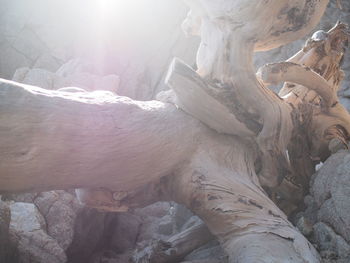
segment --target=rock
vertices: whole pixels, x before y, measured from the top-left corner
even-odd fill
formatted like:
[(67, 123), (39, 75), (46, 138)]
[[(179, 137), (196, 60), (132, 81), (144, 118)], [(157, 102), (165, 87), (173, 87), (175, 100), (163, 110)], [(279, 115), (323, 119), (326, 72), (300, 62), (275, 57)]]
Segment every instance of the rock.
[(310, 183), (310, 195), (306, 196), (304, 200), (306, 206), (306, 210), (298, 215), (297, 225), (303, 234), (308, 236), (318, 249), (325, 263), (341, 263), (350, 262), (350, 248), (349, 244), (350, 236), (350, 206), (349, 202), (350, 194), (350, 151), (340, 150), (330, 156), (312, 177)]
[(40, 213), (34, 204), (24, 203), (18, 202), (10, 205), (11, 213), (11, 218), (10, 229), (19, 233), (23, 232), (24, 233), (44, 229), (46, 229), (46, 225), (45, 220)]
[(189, 217), (191, 218), (187, 220), (186, 223), (183, 224), (180, 230), (181, 231), (183, 231), (193, 226), (201, 224), (203, 222), (199, 217), (194, 215), (195, 216)]
[(184, 261), (180, 262), (182, 263), (222, 263), (222, 261), (218, 259), (219, 260), (213, 259), (202, 259), (198, 260)]
[(338, 258), (343, 259), (350, 257), (350, 246), (342, 237), (338, 235), (329, 227), (325, 224), (320, 222), (316, 224), (315, 224), (313, 228), (314, 230), (314, 238), (319, 247), (320, 251), (328, 251), (325, 253), (329, 254), (329, 252), (334, 252), (332, 253), (338, 260)]
[(69, 75), (65, 78), (64, 85), (66, 87), (72, 86), (73, 87), (79, 87), (84, 89), (88, 91), (101, 90), (105, 90), (110, 91), (115, 93), (119, 91), (118, 90), (120, 80), (118, 76), (114, 75), (102, 76), (102, 77), (89, 73), (83, 72), (81, 73), (76, 73)]
[(297, 226), (300, 231), (303, 235), (307, 237), (310, 236), (313, 230), (313, 226), (311, 222), (306, 218), (303, 216), (301, 216), (298, 221), (297, 224)]
[(5, 202), (0, 201), (0, 256), (1, 262), (6, 263), (16, 263), (18, 260), (15, 249), (12, 244), (10, 240), (9, 233), (9, 228), (11, 217), (10, 209), (8, 204)]
[(348, 97), (340, 97), (340, 102), (350, 113), (350, 98)]
[(74, 230), (75, 219), (81, 208), (76, 199), (73, 195), (65, 191), (49, 191), (51, 192), (35, 193), (28, 193), (13, 195), (6, 195), (7, 199), (17, 202), (26, 203), (34, 203), (40, 212), (40, 216), (44, 219), (45, 229), (50, 236), (57, 241), (60, 246), (65, 250), (66, 250), (72, 241)]
[(188, 209), (184, 206), (179, 204), (175, 204), (174, 207), (174, 215), (176, 222), (176, 227), (179, 231), (183, 226), (193, 215), (193, 213)]
[(311, 188), (311, 192), (319, 208), (318, 215), (318, 220), (328, 224), (330, 226), (342, 237), (349, 242), (350, 240), (350, 207), (349, 203), (350, 193), (350, 153), (347, 151), (340, 151), (331, 156), (324, 164), (322, 168), (317, 172), (313, 179), (313, 183)]
[(143, 208), (137, 209), (135, 210), (135, 214), (136, 214), (142, 217), (148, 216), (157, 217), (162, 217), (169, 214), (170, 213), (172, 213), (173, 207), (169, 202), (157, 202), (155, 203), (150, 205)]
[(21, 68), (17, 70), (16, 71), (12, 80), (22, 83), (26, 84), (40, 87), (46, 89), (54, 90), (64, 86), (64, 79), (49, 71), (45, 69), (41, 69), (37, 68), (33, 69), (25, 68)]
[(84, 208), (78, 214), (75, 222), (74, 231), (74, 235), (73, 240), (71, 244), (66, 251), (69, 263), (86, 263), (90, 258), (100, 244), (103, 238), (108, 222), (106, 222), (106, 214), (90, 208)]
[(118, 254), (122, 254), (135, 248), (136, 243), (139, 232), (139, 229), (142, 222), (138, 216), (128, 213), (119, 213), (115, 215), (113, 220), (108, 227), (108, 231), (110, 234), (110, 246), (112, 250)]
[(56, 240), (61, 247), (66, 250), (73, 240), (75, 221), (80, 208), (77, 201), (74, 196), (64, 191), (53, 191), (41, 193), (35, 198), (34, 202), (45, 219), (47, 226), (47, 232), (52, 238)]
[(64, 78), (69, 76), (73, 74), (77, 74), (85, 72), (91, 72), (93, 66), (86, 61), (82, 59), (76, 58), (77, 59), (72, 59), (62, 65), (55, 73), (59, 76)]
[(173, 206), (168, 202), (158, 202), (148, 206), (141, 209), (136, 209), (134, 213), (141, 218), (142, 222), (141, 226), (139, 230), (139, 233), (137, 241), (143, 243), (147, 243), (154, 239), (159, 239), (168, 237), (170, 232), (172, 233), (172, 228), (175, 227), (173, 219)]
[(32, 67), (35, 68), (45, 69), (51, 72), (56, 72), (60, 66), (62, 62), (58, 59), (53, 56), (49, 53), (45, 53), (41, 55), (39, 55), (41, 56), (37, 59)]
[(38, 35), (36, 35), (34, 31), (27, 27), (24, 27), (20, 34), (16, 36), (16, 37), (12, 43), (13, 48), (20, 53), (23, 54), (32, 61), (36, 61), (40, 56), (40, 55), (49, 51), (45, 45), (41, 40)]
[(0, 65), (0, 77), (2, 78), (11, 79), (13, 75), (17, 68), (22, 67), (29, 67), (34, 62), (28, 58), (24, 55), (16, 50), (6, 41), (7, 42), (1, 43), (0, 44), (0, 58), (1, 56)]
[[(72, 70), (74, 65), (67, 65), (56, 72), (62, 77), (66, 77), (65, 72), (74, 73), (88, 73), (94, 76), (115, 76), (95, 85), (94, 89), (109, 86), (103, 89), (115, 92), (116, 76), (120, 76), (119, 94), (141, 100), (147, 100), (155, 97), (156, 93), (165, 88), (164, 79), (168, 66), (175, 55), (190, 64), (194, 64), (198, 42), (198, 38), (186, 38), (181, 29), (181, 23), (187, 12), (187, 7), (180, 1), (165, 0), (161, 1), (152, 0), (151, 3), (138, 3), (144, 15), (140, 16), (139, 23), (133, 23), (132, 16), (120, 12), (118, 8), (114, 11), (105, 15), (110, 25), (102, 30), (95, 24), (99, 22), (96, 18), (92, 2), (87, 5), (83, 0), (72, 1), (64, 0), (47, 2), (39, 0), (33, 0), (30, 5), (24, 0), (4, 0), (1, 5), (0, 28), (0, 77), (11, 79), (16, 69), (22, 67), (31, 67), (55, 71), (59, 65), (75, 58), (89, 62), (90, 66), (81, 71)], [(119, 27), (126, 24), (134, 24), (126, 31)], [(135, 11), (127, 8), (124, 12)], [(150, 8), (155, 4), (158, 8)], [(61, 19), (63, 14), (66, 19)], [(81, 8), (82, 4), (86, 8)]]
[(175, 231), (176, 226), (175, 223), (174, 217), (171, 215), (167, 215), (161, 218), (163, 219), (159, 222), (158, 227), (157, 233), (158, 233), (161, 235), (168, 236), (172, 235)]
[(109, 250), (105, 250), (94, 254), (88, 262), (89, 263), (102, 263), (100, 262), (107, 263), (122, 263), (131, 262), (129, 261), (130, 257), (130, 254), (128, 253), (122, 254), (118, 254), (113, 251)]
[(67, 72), (68, 69), (65, 69), (65, 65), (60, 69), (61, 73), (54, 73), (47, 70), (46, 69), (36, 68), (31, 69), (27, 68), (21, 68), (16, 71), (12, 79), (17, 82), (37, 86), (46, 89), (55, 90), (67, 87), (77, 87), (82, 88), (88, 91), (105, 90), (113, 92), (117, 92), (120, 80), (118, 76), (114, 75), (100, 76), (96, 75), (86, 72), (79, 72), (83, 69), (83, 65), (76, 65), (76, 60), (73, 60), (73, 65), (76, 67), (71, 67), (73, 71), (70, 73)]
[(196, 262), (200, 262), (200, 260), (203, 260), (209, 262), (217, 262), (224, 263), (228, 262), (228, 258), (224, 251), (221, 247), (217, 241), (212, 241), (207, 244), (195, 250), (187, 256), (185, 257), (184, 261)]
[(10, 233), (11, 239), (17, 246), (19, 259), (20, 263), (45, 263), (49, 262), (56, 263), (62, 263), (66, 262), (66, 256), (64, 251), (55, 240), (46, 233), (46, 226), (45, 221), (34, 204), (24, 203), (14, 203), (10, 205), (11, 213)]
[(4, 194), (2, 197), (3, 200), (8, 200), (18, 202), (29, 203), (33, 203), (35, 198), (37, 195), (37, 193), (23, 193), (21, 194)]

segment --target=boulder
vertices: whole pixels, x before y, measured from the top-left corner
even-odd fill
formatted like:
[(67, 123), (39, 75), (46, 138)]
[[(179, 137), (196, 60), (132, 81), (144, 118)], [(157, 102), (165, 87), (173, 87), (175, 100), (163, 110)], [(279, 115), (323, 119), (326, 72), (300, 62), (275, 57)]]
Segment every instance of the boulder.
[(104, 76), (100, 76), (87, 72), (81, 72), (83, 65), (77, 64), (76, 60), (73, 60), (73, 64), (64, 65), (57, 71), (60, 73), (54, 73), (42, 68), (35, 68), (31, 69), (27, 67), (17, 69), (12, 79), (13, 80), (22, 83), (40, 87), (46, 89), (55, 90), (67, 87), (76, 87), (81, 88), (87, 91), (104, 90), (114, 92), (114, 93), (118, 91), (119, 81), (120, 83), (119, 77), (113, 74), (108, 75)]
[(74, 196), (67, 192), (63, 191), (53, 191), (41, 193), (35, 198), (34, 203), (37, 207), (44, 218), (46, 223), (47, 227), (46, 227), (48, 235), (55, 239), (62, 249), (66, 250), (72, 242), (74, 234), (74, 229), (76, 217), (79, 212), (81, 208)]
[(345, 259), (350, 259), (350, 246), (342, 237), (338, 235), (329, 227), (325, 224), (321, 222), (319, 222), (313, 226), (314, 232), (314, 236), (315, 242), (320, 246), (318, 247), (320, 251), (327, 251), (327, 255), (331, 254), (335, 255), (336, 258)]
[(98, 249), (101, 244), (105, 244), (104, 234), (107, 228), (108, 222), (106, 222), (106, 213), (101, 213), (94, 209), (88, 208), (83, 208), (79, 213), (75, 221), (74, 230), (74, 234), (73, 239), (71, 244), (66, 251), (69, 263), (86, 263)]
[(19, 262), (24, 263), (62, 263), (66, 262), (66, 255), (64, 251), (60, 246), (56, 240), (55, 240), (46, 233), (46, 224), (44, 219), (34, 204), (17, 202), (10, 205), (11, 212), (10, 233), (11, 241), (16, 244), (18, 251)]
[(330, 156), (312, 177), (310, 184), (310, 195), (306, 196), (304, 200), (306, 207), (305, 211), (298, 215), (296, 224), (303, 234), (309, 237), (311, 241), (319, 251), (325, 263), (326, 262), (332, 262), (341, 263), (350, 262), (350, 208), (350, 151), (340, 150)]
[(136, 243), (139, 232), (140, 227), (142, 222), (139, 216), (134, 215), (130, 213), (118, 213), (114, 215), (113, 220), (109, 226), (108, 231), (110, 235), (110, 247), (115, 253), (119, 254), (123, 254), (129, 252), (135, 248)]
[(330, 226), (349, 243), (350, 239), (350, 205), (349, 201), (350, 197), (350, 152), (346, 151), (341, 151), (334, 154), (326, 161), (322, 167), (314, 176), (312, 185), (310, 190), (313, 197), (319, 208), (317, 215), (318, 217), (318, 221), (326, 223)]
[(1, 201), (0, 202), (0, 256), (1, 262), (6, 263), (16, 263), (18, 260), (15, 249), (13, 246), (12, 242), (10, 241), (9, 230), (10, 223), (11, 217), (10, 209), (8, 203)]

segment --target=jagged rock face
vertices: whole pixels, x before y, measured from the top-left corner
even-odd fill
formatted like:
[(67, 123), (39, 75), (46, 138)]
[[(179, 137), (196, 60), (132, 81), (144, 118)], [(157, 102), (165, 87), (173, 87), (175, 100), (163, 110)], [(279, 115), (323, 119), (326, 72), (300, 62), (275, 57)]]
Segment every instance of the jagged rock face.
[(9, 206), (7, 203), (0, 201), (0, 259), (1, 259), (5, 262), (10, 262), (11, 260), (14, 262), (17, 260), (16, 255), (16, 251), (13, 245), (10, 240), (9, 231), (10, 222), (11, 218), (11, 214)]
[(56, 73), (51, 72), (45, 69), (37, 68), (31, 69), (26, 67), (17, 69), (12, 79), (17, 82), (23, 83), (40, 87), (51, 90), (62, 89), (62, 91), (74, 91), (73, 89), (67, 87), (78, 87), (84, 90), (89, 91), (104, 90), (117, 93), (119, 87), (120, 79), (117, 75), (113, 74), (101, 76), (91, 73), (91, 70), (86, 62), (78, 59), (74, 59), (69, 61), (61, 66)]
[(19, 262), (45, 262), (60, 263), (66, 261), (66, 255), (63, 249), (56, 240), (49, 236), (45, 230), (46, 226), (44, 219), (34, 204), (17, 202), (10, 205), (11, 213), (10, 233), (11, 241), (16, 244), (18, 250)]
[(350, 258), (350, 208), (349, 204), (350, 192), (350, 152), (343, 150), (332, 155), (313, 176), (311, 184), (310, 195), (305, 198), (306, 209), (303, 213), (299, 214), (297, 225), (303, 233), (307, 235), (317, 246), (325, 260), (338, 260), (334, 262), (349, 262)]
[[(119, 76), (120, 82), (118, 94), (141, 100), (148, 100), (154, 97), (156, 93), (165, 88), (163, 78), (174, 55), (193, 65), (195, 60), (195, 53), (198, 43), (198, 39), (185, 37), (181, 30), (181, 24), (187, 12), (187, 7), (180, 1), (165, 0), (161, 1), (155, 0), (144, 2), (127, 1), (123, 6), (125, 10), (119, 11), (116, 6), (113, 12), (107, 9), (107, 14), (103, 14), (108, 22), (106, 26), (97, 18), (102, 15), (98, 13), (100, 8), (99, 1), (71, 1), (67, 0), (59, 1), (32, 0), (30, 4), (24, 0), (2, 0), (0, 23), (0, 77), (11, 79), (16, 70), (21, 67), (45, 69), (60, 75), (59, 66), (74, 58), (80, 58), (90, 62), (90, 69), (83, 72), (101, 77), (113, 74)], [(139, 20), (135, 21), (135, 11)], [(74, 86), (80, 82), (73, 81)], [(85, 76), (80, 76), (80, 80)], [(136, 3), (139, 7), (135, 8)]]

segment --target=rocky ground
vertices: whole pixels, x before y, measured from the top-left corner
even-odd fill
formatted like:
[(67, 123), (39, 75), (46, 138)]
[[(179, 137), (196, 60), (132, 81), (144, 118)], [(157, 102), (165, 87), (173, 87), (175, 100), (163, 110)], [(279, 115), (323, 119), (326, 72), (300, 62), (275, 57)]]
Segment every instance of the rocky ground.
[[(167, 67), (174, 56), (180, 57), (190, 65), (194, 65), (196, 48), (199, 40), (195, 38), (188, 39), (181, 33), (180, 24), (187, 11), (180, 1), (164, 0), (160, 1), (154, 0), (159, 8), (148, 23), (152, 29), (139, 38), (131, 38), (121, 46), (119, 37), (113, 30), (107, 34), (109, 38), (103, 44), (103, 54), (96, 51), (101, 44), (92, 30), (81, 30), (84, 22), (78, 22), (72, 18), (85, 15), (78, 8), (80, 0), (73, 4), (66, 0), (49, 4), (45, 1), (35, 0), (29, 4), (23, 0), (0, 0), (0, 77), (49, 89), (59, 89), (73, 86), (89, 90), (103, 89), (136, 99), (143, 100), (153, 99), (158, 92), (167, 88), (163, 83)], [(147, 262), (147, 248), (159, 240), (168, 240), (175, 235), (199, 224), (200, 220), (185, 208), (174, 203), (159, 203), (128, 213), (105, 213), (84, 207), (77, 202), (74, 190), (2, 196), (0, 203), (0, 263), (88, 262), (125, 263), (132, 259), (136, 262)], [(325, 262), (350, 263), (350, 151), (341, 151), (332, 155), (318, 170), (313, 176), (310, 187), (310, 193), (305, 199), (305, 210), (297, 215), (294, 219), (295, 224), (320, 252)], [(226, 257), (216, 240), (209, 239), (208, 243), (193, 251), (177, 262), (207, 263), (226, 262)], [(304, 44), (303, 39), (289, 45), (269, 52), (257, 54), (255, 60), (257, 67), (269, 62), (284, 60), (296, 52)], [(339, 19), (350, 24), (350, 1), (343, 1), (343, 11), (337, 8), (335, 1), (331, 1), (319, 28), (328, 29)], [(346, 76), (339, 93), (342, 102), (350, 111), (350, 56), (346, 55), (343, 66)], [(72, 5), (70, 10), (62, 20), (62, 13), (54, 11), (65, 5)], [(67, 32), (67, 23), (73, 23), (74, 27)], [(43, 7), (38, 10), (33, 2)], [(77, 38), (75, 32), (81, 32)], [(146, 9), (146, 13), (154, 11)]]

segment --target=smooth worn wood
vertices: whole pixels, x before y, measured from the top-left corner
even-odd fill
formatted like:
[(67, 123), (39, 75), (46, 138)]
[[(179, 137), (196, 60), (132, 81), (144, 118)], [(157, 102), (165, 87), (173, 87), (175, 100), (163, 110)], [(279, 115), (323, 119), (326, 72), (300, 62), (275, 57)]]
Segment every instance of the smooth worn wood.
[(317, 73), (308, 67), (298, 64), (291, 62), (282, 62), (278, 63), (274, 63), (265, 65), (258, 70), (257, 75), (260, 80), (266, 85), (277, 84), (286, 82), (290, 82), (301, 85), (305, 87), (310, 90), (313, 90), (320, 96), (325, 107), (328, 108), (338, 102), (335, 93), (325, 79)]
[(261, 187), (254, 169), (254, 151), (249, 144), (245, 144), (240, 140), (233, 138), (229, 139), (225, 136), (214, 135), (203, 142), (198, 150), (190, 161), (172, 177), (168, 179), (169, 191), (172, 200), (185, 205), (205, 222), (211, 232), (219, 241), (229, 256), (229, 262), (319, 262), (317, 253), (308, 242), (288, 220), (286, 216), (269, 198)]
[(234, 98), (227, 99), (226, 104), (216, 98), (217, 94), (226, 91), (220, 90), (213, 85), (212, 86), (204, 81), (198, 74), (187, 65), (177, 59), (174, 59), (171, 65), (165, 82), (172, 88), (177, 96), (175, 103), (182, 109), (197, 119), (201, 121), (213, 129), (220, 133), (239, 135), (243, 137), (253, 136), (256, 135), (261, 128), (261, 124), (247, 118), (242, 118), (245, 116), (236, 116), (234, 111), (231, 109), (234, 104)]
[(195, 150), (196, 144), (193, 138), (204, 128), (195, 120), (178, 110), (172, 105), (156, 101), (140, 102), (103, 92), (66, 92), (46, 90), (5, 80), (0, 80), (0, 191), (35, 191), (70, 188), (104, 188), (116, 191), (127, 191), (135, 189), (169, 174)]

